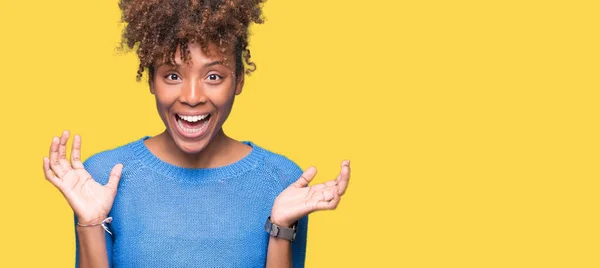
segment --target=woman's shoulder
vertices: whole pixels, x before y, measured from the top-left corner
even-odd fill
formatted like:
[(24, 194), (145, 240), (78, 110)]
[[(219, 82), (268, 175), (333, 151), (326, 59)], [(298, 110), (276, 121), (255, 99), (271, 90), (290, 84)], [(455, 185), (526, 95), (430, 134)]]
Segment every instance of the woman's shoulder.
[(108, 175), (112, 169), (116, 164), (122, 164), (126, 169), (131, 160), (135, 159), (135, 153), (136, 147), (140, 146), (140, 142), (143, 146), (143, 138), (119, 146), (115, 148), (102, 151), (94, 154), (84, 161), (84, 168), (90, 173), (94, 179), (107, 179)]
[(298, 178), (303, 172), (301, 168), (297, 163), (286, 156), (282, 153), (278, 151), (274, 151), (260, 146), (253, 143), (250, 143), (255, 149), (260, 151), (260, 153), (263, 157), (263, 166), (273, 171), (282, 178), (283, 178), (286, 185), (298, 179)]
[(253, 147), (254, 153), (261, 155), (263, 159), (265, 165), (282, 168), (287, 169), (294, 169), (300, 167), (292, 160), (279, 151), (275, 151), (261, 146), (249, 141), (244, 141), (244, 143), (249, 145)]

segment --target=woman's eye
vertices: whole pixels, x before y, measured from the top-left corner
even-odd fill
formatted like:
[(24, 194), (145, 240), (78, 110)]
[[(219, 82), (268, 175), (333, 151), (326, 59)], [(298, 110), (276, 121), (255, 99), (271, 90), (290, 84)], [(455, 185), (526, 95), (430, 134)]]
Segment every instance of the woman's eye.
[(222, 77), (216, 74), (209, 74), (211, 75), (207, 75), (209, 76), (207, 77), (209, 81), (217, 81), (221, 79), (222, 79)]
[(178, 80), (179, 78), (180, 77), (176, 74), (172, 73), (173, 74), (168, 74), (166, 77), (166, 79), (171, 80)]

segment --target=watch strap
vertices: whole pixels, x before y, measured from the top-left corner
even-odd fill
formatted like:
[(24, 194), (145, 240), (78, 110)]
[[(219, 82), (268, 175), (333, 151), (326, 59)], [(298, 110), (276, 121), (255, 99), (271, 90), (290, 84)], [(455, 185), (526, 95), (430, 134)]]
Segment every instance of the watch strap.
[(268, 217), (266, 222), (265, 225), (265, 229), (271, 236), (288, 240), (291, 242), (295, 240), (297, 228), (297, 222), (290, 228), (277, 225), (271, 222), (270, 217)]

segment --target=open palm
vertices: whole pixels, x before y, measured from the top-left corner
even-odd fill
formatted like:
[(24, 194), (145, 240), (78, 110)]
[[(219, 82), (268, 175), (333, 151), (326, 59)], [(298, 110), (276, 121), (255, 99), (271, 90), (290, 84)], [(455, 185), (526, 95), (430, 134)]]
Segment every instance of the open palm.
[(308, 168), (297, 181), (292, 184), (279, 194), (274, 203), (271, 216), (271, 220), (275, 223), (285, 226), (290, 226), (299, 219), (315, 211), (322, 210), (332, 210), (336, 208), (347, 188), (350, 176), (350, 168), (349, 161), (343, 161), (341, 165), (341, 170), (336, 179), (307, 187), (316, 174), (316, 168), (312, 167)]
[(52, 183), (63, 195), (73, 210), (80, 224), (93, 224), (101, 222), (108, 214), (112, 206), (116, 193), (122, 170), (122, 165), (118, 164), (111, 171), (108, 183), (104, 186), (95, 181), (85, 169), (80, 159), (81, 141), (80, 136), (76, 135), (74, 139), (70, 158), (70, 162), (67, 160), (66, 153), (67, 142), (69, 138), (69, 132), (65, 131), (60, 138), (54, 136), (50, 149), (50, 157), (44, 157), (44, 162), (43, 166), (46, 179)]

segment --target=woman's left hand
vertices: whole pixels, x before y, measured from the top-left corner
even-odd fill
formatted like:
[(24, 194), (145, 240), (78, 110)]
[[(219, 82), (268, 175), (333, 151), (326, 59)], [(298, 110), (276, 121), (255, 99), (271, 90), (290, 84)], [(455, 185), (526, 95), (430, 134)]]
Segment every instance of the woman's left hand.
[(341, 163), (341, 170), (336, 179), (307, 187), (316, 174), (316, 168), (312, 167), (308, 168), (297, 181), (292, 184), (279, 194), (274, 203), (271, 214), (271, 221), (277, 225), (289, 227), (293, 225), (296, 221), (312, 212), (322, 210), (333, 210), (338, 206), (341, 197), (347, 189), (350, 176), (350, 162), (346, 160)]

